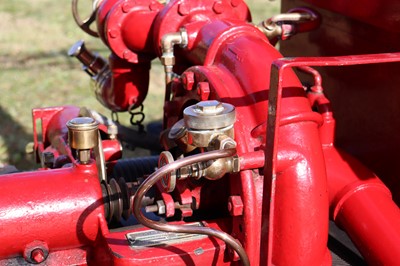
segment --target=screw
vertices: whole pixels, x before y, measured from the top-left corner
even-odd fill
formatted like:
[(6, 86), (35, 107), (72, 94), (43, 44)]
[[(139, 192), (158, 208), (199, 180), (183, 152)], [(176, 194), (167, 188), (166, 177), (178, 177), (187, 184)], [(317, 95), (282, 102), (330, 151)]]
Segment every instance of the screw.
[(31, 253), (31, 257), (30, 255), (32, 261), (38, 263), (38, 264), (43, 262), (46, 258), (43, 250), (39, 248), (34, 249)]

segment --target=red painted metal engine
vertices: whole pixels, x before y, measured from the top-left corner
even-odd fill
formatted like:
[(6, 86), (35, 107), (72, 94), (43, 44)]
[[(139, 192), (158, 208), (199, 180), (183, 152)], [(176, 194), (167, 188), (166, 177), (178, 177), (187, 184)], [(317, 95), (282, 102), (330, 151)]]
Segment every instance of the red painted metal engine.
[[(134, 123), (141, 123), (142, 110), (148, 90), (151, 61), (159, 57), (165, 71), (165, 94), (162, 130), (153, 132), (129, 128), (90, 109), (69, 106), (33, 109), (34, 146), (41, 168), (34, 171), (1, 175), (0, 214), (0, 264), (89, 265), (391, 265), (400, 265), (400, 172), (397, 165), (400, 142), (397, 136), (400, 126), (398, 96), (400, 53), (396, 53), (400, 39), (398, 2), (370, 0), (362, 7), (348, 1), (313, 1), (283, 0), (282, 7), (285, 12), (257, 24), (252, 24), (249, 10), (244, 0), (171, 0), (164, 3), (154, 0), (93, 0), (93, 14), (84, 22), (78, 17), (77, 0), (73, 0), (73, 14), (80, 27), (91, 35), (100, 37), (111, 52), (107, 60), (89, 51), (81, 40), (68, 53), (78, 58), (94, 82), (96, 98), (114, 113), (130, 112)], [(121, 159), (121, 143), (147, 148), (155, 155), (150, 157)], [(285, 57), (274, 47), (281, 40), (280, 47)]]

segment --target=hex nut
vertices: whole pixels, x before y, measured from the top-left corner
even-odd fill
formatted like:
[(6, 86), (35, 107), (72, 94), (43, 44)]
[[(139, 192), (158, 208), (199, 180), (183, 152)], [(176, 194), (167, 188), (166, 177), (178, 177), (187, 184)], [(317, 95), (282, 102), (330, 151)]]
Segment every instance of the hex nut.
[(162, 54), (161, 61), (164, 66), (171, 66), (175, 65), (175, 58), (172, 54), (171, 56), (169, 55), (163, 55)]
[(230, 196), (228, 200), (228, 211), (230, 212), (231, 216), (241, 216), (243, 213), (243, 202), (240, 196)]
[(183, 85), (186, 90), (191, 91), (193, 88), (194, 83), (195, 79), (194, 73), (190, 71), (186, 71), (188, 72), (184, 72), (181, 77)]

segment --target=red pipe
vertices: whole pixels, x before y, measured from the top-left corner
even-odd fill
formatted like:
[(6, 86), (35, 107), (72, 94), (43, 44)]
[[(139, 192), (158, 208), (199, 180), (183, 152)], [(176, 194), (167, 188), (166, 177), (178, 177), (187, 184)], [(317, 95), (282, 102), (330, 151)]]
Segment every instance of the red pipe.
[(398, 254), (400, 254), (400, 211), (398, 207), (392, 200), (390, 191), (375, 175), (356, 160), (345, 153), (334, 148), (327, 147), (323, 149), (325, 158), (328, 178), (330, 201), (330, 215), (337, 225), (345, 230), (366, 260), (370, 265), (399, 265)]
[(26, 247), (33, 248), (36, 244), (43, 248), (50, 250), (68, 249), (93, 244), (99, 231), (99, 217), (104, 215), (102, 194), (95, 164), (76, 165), (72, 167), (52, 170), (45, 170), (6, 175), (1, 176), (0, 183), (2, 189), (0, 200), (0, 211), (1, 223), (0, 238), (3, 244), (8, 243), (7, 245), (0, 245), (0, 258), (6, 258), (24, 255)]
[[(269, 195), (269, 184), (265, 185), (263, 198), (259, 197), (257, 186), (262, 185), (251, 177), (251, 172), (242, 175), (241, 183), (243, 190), (241, 194), (246, 206), (243, 214), (244, 233), (243, 242), (252, 264), (261, 265), (267, 264), (267, 259), (278, 265), (330, 265), (330, 255), (327, 249), (328, 223), (328, 200), (326, 179), (321, 144), (319, 140), (318, 127), (322, 122), (322, 116), (311, 111), (309, 102), (296, 76), (292, 71), (285, 81), (284, 117), (278, 121), (284, 130), (280, 137), (281, 145), (280, 149), (286, 157), (288, 164), (279, 168), (279, 180), (274, 188), (274, 195)], [(255, 127), (266, 120), (266, 110), (271, 97), (267, 99), (266, 85), (271, 81), (264, 75), (270, 71), (270, 62), (281, 56), (265, 39), (259, 31), (246, 25), (237, 25), (231, 22), (213, 21), (203, 27), (197, 36), (197, 44), (211, 44), (207, 46), (195, 45), (190, 54), (196, 62), (203, 64), (209, 69), (214, 68), (211, 74), (202, 68), (192, 69), (203, 74), (221, 99), (236, 106), (238, 121), (235, 125), (235, 135), (239, 144), (238, 155), (243, 156), (244, 167), (253, 167), (264, 163), (257, 153), (257, 162), (251, 165), (245, 155), (263, 145), (255, 139), (247, 137)], [(260, 205), (256, 206), (257, 210), (249, 210), (255, 202), (245, 196), (256, 195), (258, 202), (263, 202), (263, 206), (269, 207), (272, 199), (278, 208), (266, 211), (260, 228), (261, 220), (255, 218), (261, 211)], [(274, 251), (269, 255), (266, 247), (269, 234), (273, 240), (270, 244)], [(255, 63), (260, 58), (264, 59), (261, 67)], [(258, 56), (252, 57), (248, 54), (249, 49)], [(235, 80), (229, 86), (231, 75)], [(259, 254), (259, 243), (263, 246)], [(267, 151), (274, 147), (267, 145)], [(267, 174), (264, 180), (272, 177)], [(291, 252), (282, 252), (283, 248)], [(272, 158), (267, 156), (267, 161)]]
[[(271, 186), (264, 186), (264, 199), (271, 199), (271, 204), (266, 206), (267, 210), (263, 209), (263, 234), (268, 234), (268, 243), (261, 242), (261, 258), (262, 264), (273, 265), (331, 265), (331, 257), (327, 245), (328, 223), (328, 198), (324, 162), (318, 132), (318, 124), (313, 122), (297, 122), (280, 127), (277, 165), (272, 177), (267, 166), (265, 172), (265, 178), (272, 178)], [(264, 230), (268, 224), (268, 231)], [(268, 258), (264, 257), (268, 251)]]
[(241, 171), (246, 170), (255, 169), (264, 167), (265, 161), (265, 154), (263, 150), (258, 151), (245, 153), (240, 156), (240, 169)]
[[(324, 153), (329, 181), (331, 214), (333, 209), (333, 219), (348, 232), (368, 262), (375, 264), (383, 263), (389, 265), (395, 265), (394, 254), (399, 254), (400, 242), (400, 215), (397, 205), (383, 191), (387, 190), (375, 176), (356, 161), (343, 153), (339, 154), (331, 145), (324, 145)], [(265, 179), (265, 185), (271, 185), (274, 193), (276, 180), (277, 149), (280, 138), (278, 134), (280, 117), (285, 110), (282, 106), (286, 99), (282, 97), (285, 86), (285, 82), (289, 68), (303, 66), (338, 66), (370, 64), (396, 62), (400, 61), (400, 53), (389, 53), (385, 54), (375, 54), (351, 56), (300, 58), (281, 59), (274, 61), (271, 73), (271, 81), (267, 133), (266, 176), (270, 176), (272, 180)], [(278, 206), (272, 197), (271, 207)], [(265, 214), (264, 209), (268, 210), (263, 206), (263, 217)], [(382, 241), (387, 242), (382, 246)], [(268, 254), (272, 253), (271, 247)]]

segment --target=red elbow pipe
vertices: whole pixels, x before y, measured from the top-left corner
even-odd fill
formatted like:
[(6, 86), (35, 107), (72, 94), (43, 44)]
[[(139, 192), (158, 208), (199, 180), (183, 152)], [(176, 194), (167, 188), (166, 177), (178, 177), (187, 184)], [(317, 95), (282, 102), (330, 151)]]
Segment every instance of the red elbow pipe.
[(354, 243), (366, 260), (371, 265), (398, 265), (398, 254), (400, 254), (400, 211), (397, 205), (392, 201), (391, 194), (387, 187), (370, 171), (359, 162), (345, 153), (332, 148), (325, 147), (324, 150), (328, 180), (330, 204), (330, 215), (337, 225), (345, 230)]
[[(280, 144), (278, 148), (278, 164), (276, 170), (276, 174), (271, 196), (273, 202), (270, 209), (269, 242), (272, 247), (272, 255), (270, 263), (274, 265), (331, 265), (331, 257), (327, 248), (328, 222), (328, 198), (324, 162), (320, 144), (318, 140), (317, 124), (312, 122), (301, 122), (280, 127)], [(295, 131), (296, 138), (287, 136), (293, 136)]]

